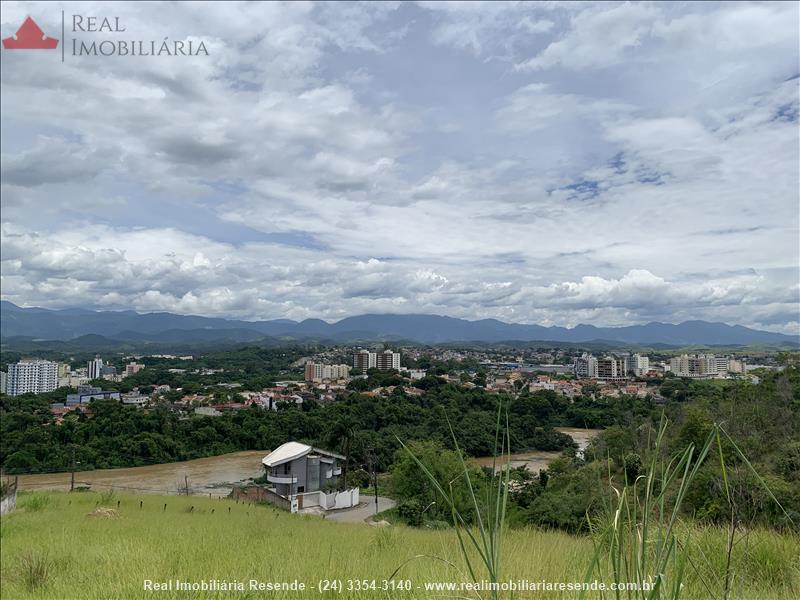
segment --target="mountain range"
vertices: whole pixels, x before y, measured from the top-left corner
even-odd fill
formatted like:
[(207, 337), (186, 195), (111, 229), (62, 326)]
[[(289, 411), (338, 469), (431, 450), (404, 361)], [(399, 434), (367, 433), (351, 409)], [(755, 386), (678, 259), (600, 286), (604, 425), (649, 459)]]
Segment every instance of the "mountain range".
[(463, 341), (477, 342), (542, 341), (575, 343), (590, 342), (609, 342), (630, 344), (689, 345), (741, 345), (760, 344), (800, 346), (800, 337), (713, 322), (691, 321), (675, 324), (654, 322), (621, 327), (598, 327), (582, 324), (572, 328), (510, 323), (489, 319), (472, 321), (444, 316), (417, 314), (371, 314), (349, 317), (332, 324), (319, 319), (250, 321), (180, 315), (165, 312), (153, 313), (139, 313), (132, 311), (95, 311), (84, 309), (65, 309), (23, 308), (7, 301), (0, 301), (0, 335), (6, 339), (16, 337), (50, 340), (70, 340), (89, 335), (102, 336), (107, 339), (131, 342), (183, 343), (224, 341), (231, 342), (253, 342), (268, 338), (331, 341), (335, 342), (404, 340), (429, 344)]

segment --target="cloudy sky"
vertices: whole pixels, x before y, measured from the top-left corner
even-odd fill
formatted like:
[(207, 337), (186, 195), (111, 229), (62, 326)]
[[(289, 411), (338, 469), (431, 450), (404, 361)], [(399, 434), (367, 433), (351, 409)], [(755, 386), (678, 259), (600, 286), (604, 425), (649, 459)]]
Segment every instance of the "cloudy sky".
[[(359, 313), (423, 313), (569, 326), (582, 322), (603, 325), (704, 319), (797, 333), (799, 300), (798, 3), (695, 3), (402, 3), (337, 4), (133, 3), (99, 4), (2, 2), (2, 37), (12, 36), (28, 14), (51, 36), (61, 38), (61, 8), (66, 12), (65, 61), (59, 51), (2, 51), (2, 298), (24, 306), (122, 308), (255, 319), (317, 317), (332, 320)], [(72, 56), (72, 38), (83, 40), (204, 40), (209, 56)], [(126, 33), (71, 33), (72, 14), (118, 17)]]

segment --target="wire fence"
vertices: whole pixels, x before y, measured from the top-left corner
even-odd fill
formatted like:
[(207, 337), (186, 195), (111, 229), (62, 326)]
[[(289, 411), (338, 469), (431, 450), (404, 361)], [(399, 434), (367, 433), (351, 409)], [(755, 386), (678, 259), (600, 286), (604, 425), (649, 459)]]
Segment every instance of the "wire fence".
[[(152, 503), (152, 499), (125, 497), (117, 497), (112, 494), (105, 495), (95, 502), (95, 513), (89, 513), (90, 516), (116, 516), (116, 512), (109, 514), (108, 509), (119, 511), (126, 509), (139, 510), (150, 509), (154, 506), (162, 512), (174, 510), (181, 513), (213, 515), (218, 514), (239, 514), (243, 511), (246, 516), (256, 515), (256, 511), (259, 507), (263, 508), (269, 505), (274, 506), (273, 502), (249, 501), (245, 498), (237, 496), (215, 498), (223, 505), (218, 509), (214, 506), (196, 506), (192, 503), (187, 507), (187, 502), (172, 504), (158, 500)], [(191, 497), (186, 499), (191, 501)]]
[[(191, 461), (218, 458), (220, 455), (194, 457), (183, 461), (173, 462), (131, 455), (126, 453), (117, 453), (122, 457), (128, 460), (133, 464), (84, 470), (80, 470), (82, 466), (79, 462), (75, 462), (71, 469), (61, 466), (41, 469), (36, 472), (14, 474), (0, 473), (1, 477), (21, 477), (20, 489), (25, 491), (40, 490), (57, 490), (82, 488), (101, 489), (117, 489), (124, 491), (166, 495), (185, 495), (217, 497), (230, 495), (235, 487), (245, 485), (255, 477), (261, 461), (254, 462), (254, 472), (248, 473), (249, 467), (242, 468), (239, 479), (235, 476), (227, 481), (203, 481), (196, 485), (191, 485), (192, 469)], [(146, 473), (136, 474), (135, 468), (162, 466), (172, 470), (175, 480), (175, 484), (166, 484), (162, 482), (166, 473), (162, 473), (160, 477), (156, 477), (161, 485), (140, 484), (129, 479), (146, 479)], [(118, 471), (124, 469), (135, 470), (130, 475), (126, 473), (114, 473), (109, 478), (110, 471)], [(37, 480), (39, 476), (47, 477), (47, 480)], [(95, 479), (94, 474), (103, 479)]]
[[(177, 498), (183, 496), (188, 500), (192, 498), (204, 498), (207, 494), (208, 499), (227, 503), (227, 510), (220, 509), (220, 514), (226, 513), (230, 514), (235, 510), (245, 510), (246, 514), (250, 517), (250, 508), (262, 507), (270, 505), (275, 507), (276, 503), (264, 500), (258, 494), (254, 495), (250, 493), (253, 487), (261, 489), (260, 486), (232, 486), (229, 494), (215, 496), (211, 493), (193, 491), (189, 487), (189, 494), (184, 490), (173, 488), (143, 487), (85, 481), (75, 481), (76, 489), (69, 494), (71, 505), (73, 494), (83, 495), (80, 486), (84, 486), (92, 491), (99, 491), (102, 496), (95, 501), (95, 508), (111, 509), (132, 508), (141, 510), (146, 506), (150, 507), (153, 503), (152, 498), (141, 497), (137, 498), (133, 497), (134, 492), (143, 492), (149, 495), (175, 496)], [(175, 505), (158, 500), (154, 503), (164, 512), (168, 511), (171, 507), (176, 506), (180, 513), (206, 513), (215, 514), (218, 510), (213, 507), (209, 510), (207, 505), (203, 507), (191, 505), (187, 507), (185, 502)], [(15, 480), (13, 486), (15, 498), (19, 487)], [(116, 490), (127, 494), (122, 496), (114, 496)], [(24, 491), (48, 491), (40, 488), (35, 488)]]
[(119, 452), (114, 452), (117, 456), (127, 459), (128, 464), (102, 464), (98, 466), (93, 465), (89, 468), (79, 462), (74, 465), (66, 464), (38, 469), (34, 471), (23, 472), (3, 473), (3, 477), (8, 474), (22, 476), (56, 474), (62, 473), (69, 474), (74, 466), (83, 467), (83, 472), (95, 470), (107, 470), (130, 469), (149, 466), (168, 465), (178, 465), (190, 463), (197, 460), (210, 459), (241, 453), (253, 452), (262, 453), (266, 456), (270, 450), (245, 449), (221, 454), (214, 454), (177, 458), (171, 457), (163, 459), (145, 457)]
[(184, 484), (178, 483), (171, 486), (165, 486), (139, 485), (122, 482), (108, 481), (98, 481), (86, 478), (70, 478), (70, 473), (64, 473), (64, 481), (28, 482), (18, 476), (4, 477), (7, 482), (13, 481), (20, 491), (64, 491), (68, 488), (71, 492), (114, 490), (135, 493), (144, 493), (154, 495), (201, 496), (212, 498), (230, 497), (234, 490), (249, 485), (240, 483), (193, 485), (190, 478), (184, 475)]

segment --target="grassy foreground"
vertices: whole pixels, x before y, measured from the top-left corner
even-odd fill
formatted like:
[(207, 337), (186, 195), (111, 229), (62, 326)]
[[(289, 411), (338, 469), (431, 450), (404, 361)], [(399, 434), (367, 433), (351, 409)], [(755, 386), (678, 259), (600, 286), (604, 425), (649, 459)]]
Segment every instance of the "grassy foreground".
[[(453, 531), (418, 530), (399, 526), (384, 527), (330, 522), (314, 517), (295, 517), (272, 508), (197, 497), (52, 493), (20, 493), (18, 510), (1, 518), (0, 539), (2, 598), (273, 598), (385, 598), (480, 597), (474, 592), (434, 592), (416, 588), (427, 582), (467, 581), (457, 569), (430, 556), (442, 557), (462, 567)], [(800, 596), (800, 537), (753, 530), (734, 550), (737, 568), (731, 598), (790, 599)], [(581, 582), (592, 554), (591, 540), (556, 532), (527, 529), (506, 532), (501, 579), (562, 582)], [(709, 598), (725, 566), (725, 535), (720, 529), (695, 527), (692, 534), (694, 566), (688, 568), (684, 598)], [(185, 581), (222, 580), (277, 582), (303, 581), (313, 589), (303, 592), (245, 592), (144, 591), (144, 579), (162, 582), (177, 579)], [(412, 580), (412, 591), (347, 591), (347, 579), (385, 580), (407, 560), (421, 554), (429, 556), (406, 563), (395, 578)], [(514, 593), (513, 598), (576, 598), (575, 592)], [(339, 579), (346, 589), (319, 593), (317, 582)], [(117, 516), (87, 516), (101, 506), (116, 510)]]

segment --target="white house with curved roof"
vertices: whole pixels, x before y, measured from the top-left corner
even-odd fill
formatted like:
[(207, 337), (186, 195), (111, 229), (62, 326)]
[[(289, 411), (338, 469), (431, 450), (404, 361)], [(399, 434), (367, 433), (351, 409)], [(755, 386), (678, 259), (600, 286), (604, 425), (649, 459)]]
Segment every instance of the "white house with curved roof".
[(326, 484), (336, 481), (342, 470), (339, 462), (346, 458), (340, 454), (292, 441), (283, 444), (261, 460), (265, 468), (267, 480), (274, 486), (275, 493), (289, 500), (292, 512), (311, 506), (319, 506), (326, 510), (334, 508), (346, 508), (359, 503), (359, 489), (325, 492)]

